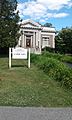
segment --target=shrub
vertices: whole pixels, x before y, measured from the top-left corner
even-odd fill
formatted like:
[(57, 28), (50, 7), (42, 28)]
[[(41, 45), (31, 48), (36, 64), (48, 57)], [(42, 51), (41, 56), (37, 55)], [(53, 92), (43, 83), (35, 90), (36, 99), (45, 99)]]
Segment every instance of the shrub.
[(31, 54), (31, 61), (32, 63), (36, 63), (38, 61), (39, 57), (39, 56), (35, 54)]
[(67, 55), (56, 53), (52, 53), (45, 51), (47, 52), (43, 51), (45, 52), (42, 52), (42, 55), (45, 57), (53, 58), (58, 60), (64, 62), (72, 63), (72, 56), (71, 55)]
[(52, 57), (51, 58), (47, 57), (44, 53), (44, 55), (32, 55), (31, 58), (33, 60), (30, 60), (34, 63), (47, 74), (47, 75), (51, 77), (55, 80), (60, 82), (62, 86), (66, 86), (68, 88), (72, 88), (72, 70), (65, 65), (61, 62), (59, 60), (55, 59)]
[(55, 50), (54, 48), (46, 47), (42, 49), (42, 51), (46, 51), (53, 52), (54, 54)]

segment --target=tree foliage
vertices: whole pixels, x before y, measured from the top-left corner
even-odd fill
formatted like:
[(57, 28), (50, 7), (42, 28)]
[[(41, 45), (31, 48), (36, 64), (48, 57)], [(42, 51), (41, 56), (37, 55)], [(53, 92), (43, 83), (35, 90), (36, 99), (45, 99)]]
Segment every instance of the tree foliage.
[(63, 53), (68, 53), (72, 54), (72, 26), (71, 28), (65, 27), (67, 28), (64, 28), (60, 31), (59, 32), (55, 39), (56, 41), (56, 51)]
[(0, 12), (0, 48), (11, 47), (15, 46), (17, 44), (19, 36), (19, 32), (17, 31), (19, 31), (19, 27), (18, 23), (20, 19), (19, 18), (18, 12), (15, 13), (15, 11), (17, 7), (17, 1), (15, 0), (2, 0), (0, 4), (1, 7)]
[(44, 26), (47, 27), (52, 27), (52, 24), (50, 23), (45, 23)]

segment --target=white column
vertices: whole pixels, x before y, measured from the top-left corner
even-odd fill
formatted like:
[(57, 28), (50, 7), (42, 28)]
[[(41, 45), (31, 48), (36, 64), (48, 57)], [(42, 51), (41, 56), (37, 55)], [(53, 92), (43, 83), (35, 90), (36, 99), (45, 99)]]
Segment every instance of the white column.
[(24, 49), (25, 47), (25, 33), (24, 35)]
[(36, 32), (36, 46), (38, 46), (38, 38), (39, 40), (38, 36), (38, 32)]
[(23, 31), (23, 46), (24, 48), (24, 44), (25, 40), (24, 41), (25, 38), (24, 33)]
[(11, 48), (9, 48), (9, 68), (11, 68)]
[(33, 34), (33, 46), (35, 49), (35, 31)]
[(33, 43), (32, 45), (33, 41), (32, 36), (31, 37), (31, 48), (33, 47)]
[(18, 46), (20, 46), (21, 36), (20, 37), (18, 42)]
[(24, 47), (24, 33), (23, 31), (22, 38), (22, 47)]
[(40, 53), (41, 51), (41, 31), (39, 31), (39, 43)]
[(26, 47), (26, 35), (24, 41), (25, 39), (25, 44), (24, 42), (25, 45), (25, 49)]
[(30, 68), (30, 49), (29, 47), (29, 51), (28, 62), (28, 68)]

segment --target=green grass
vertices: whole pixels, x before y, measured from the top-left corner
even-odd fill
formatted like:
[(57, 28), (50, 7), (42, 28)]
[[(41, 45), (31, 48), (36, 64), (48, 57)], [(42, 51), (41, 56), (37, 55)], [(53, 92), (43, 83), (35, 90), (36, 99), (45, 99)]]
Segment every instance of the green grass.
[(31, 64), (31, 69), (28, 69), (27, 66), (27, 61), (21, 60), (13, 60), (12, 63), (12, 68), (10, 69), (8, 69), (8, 58), (0, 58), (0, 106), (31, 106), (42, 107), (40, 106), (47, 107), (67, 107), (72, 106), (72, 91), (64, 89), (65, 88), (60, 87), (60, 84), (56, 81), (55, 81), (46, 75), (42, 70), (38, 69), (35, 65)]

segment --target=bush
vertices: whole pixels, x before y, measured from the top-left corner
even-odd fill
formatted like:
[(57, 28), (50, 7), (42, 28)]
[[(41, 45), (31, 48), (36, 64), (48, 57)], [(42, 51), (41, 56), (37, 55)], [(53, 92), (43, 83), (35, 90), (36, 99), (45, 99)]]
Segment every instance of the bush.
[(45, 51), (47, 52), (43, 51), (45, 52), (42, 52), (42, 55), (45, 57), (53, 58), (58, 60), (64, 62), (72, 63), (72, 56), (71, 55), (67, 55), (56, 53), (52, 53)]
[(42, 52), (42, 54), (44, 57), (53, 58), (59, 60), (61, 60), (63, 56), (64, 55), (62, 55), (58, 53), (59, 54), (47, 52)]
[(32, 63), (36, 63), (38, 61), (39, 57), (39, 56), (35, 54), (31, 54), (31, 61)]
[(55, 53), (53, 52), (55, 52), (55, 48), (46, 47), (41, 50), (43, 51), (47, 51)]
[(60, 82), (62, 86), (66, 86), (68, 88), (72, 88), (72, 70), (65, 65), (61, 62), (56, 59), (55, 59), (51, 57), (50, 58), (46, 56), (45, 57), (45, 53), (44, 55), (32, 55), (31, 57), (31, 61), (36, 64), (39, 68), (43, 70), (47, 75), (51, 77), (55, 80)]

